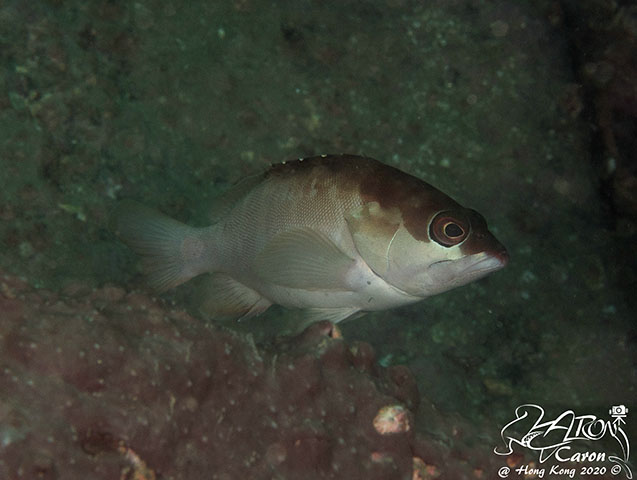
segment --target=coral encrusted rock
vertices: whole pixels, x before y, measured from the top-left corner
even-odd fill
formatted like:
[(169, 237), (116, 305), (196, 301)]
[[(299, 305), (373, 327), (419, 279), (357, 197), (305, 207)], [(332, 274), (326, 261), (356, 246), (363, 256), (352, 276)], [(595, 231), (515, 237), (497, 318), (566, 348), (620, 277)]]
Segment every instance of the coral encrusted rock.
[(413, 413), (419, 399), (414, 380), (406, 367), (383, 368), (376, 362), (372, 348), (366, 343), (347, 343), (330, 322), (315, 323), (301, 334), (265, 348), (256, 348), (250, 337), (204, 323), (149, 296), (110, 286), (91, 291), (79, 285), (64, 288), (61, 293), (35, 289), (15, 277), (0, 275), (0, 478), (85, 479), (328, 479), (412, 479), (415, 465), (423, 463), (416, 455)]

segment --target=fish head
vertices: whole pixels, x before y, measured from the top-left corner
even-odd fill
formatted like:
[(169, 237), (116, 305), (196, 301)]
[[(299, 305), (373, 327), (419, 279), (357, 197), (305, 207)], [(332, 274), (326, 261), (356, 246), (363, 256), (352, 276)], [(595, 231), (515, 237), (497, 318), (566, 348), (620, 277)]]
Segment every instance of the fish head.
[(428, 222), (428, 241), (418, 240), (402, 225), (398, 228), (394, 237), (389, 243), (386, 255), (388, 265), (386, 282), (412, 295), (424, 297), (440, 293), (476, 280), (504, 267), (508, 262), (508, 253), (502, 244), (488, 231), (486, 221), (477, 211), (467, 209), (437, 211)]
[(358, 253), (373, 271), (390, 285), (410, 295), (423, 298), (440, 293), (476, 280), (504, 267), (508, 262), (508, 254), (504, 246), (489, 232), (485, 219), (476, 211), (461, 206), (441, 192), (422, 181), (420, 186), (412, 192), (401, 193), (397, 201), (377, 200), (366, 202), (348, 217), (348, 225)]

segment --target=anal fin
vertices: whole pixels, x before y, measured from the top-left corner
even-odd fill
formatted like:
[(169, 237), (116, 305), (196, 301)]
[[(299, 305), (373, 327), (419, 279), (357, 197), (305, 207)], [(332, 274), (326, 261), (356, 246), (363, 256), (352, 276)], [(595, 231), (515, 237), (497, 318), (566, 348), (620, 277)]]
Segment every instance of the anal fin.
[(327, 320), (333, 323), (337, 323), (348, 318), (353, 315), (361, 311), (358, 307), (339, 307), (337, 308), (311, 308), (304, 310), (303, 320), (308, 325), (312, 323), (324, 320)]

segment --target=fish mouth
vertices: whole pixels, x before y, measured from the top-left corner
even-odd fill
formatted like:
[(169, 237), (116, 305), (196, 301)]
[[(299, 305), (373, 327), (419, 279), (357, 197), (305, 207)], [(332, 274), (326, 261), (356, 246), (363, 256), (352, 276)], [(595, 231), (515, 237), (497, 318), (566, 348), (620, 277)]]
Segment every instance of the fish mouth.
[(470, 282), (476, 279), (503, 268), (508, 264), (509, 256), (506, 250), (502, 250), (495, 253), (489, 253), (483, 252), (465, 257), (455, 260), (442, 260), (434, 263), (429, 266), (428, 271), (433, 278), (445, 284), (458, 285), (462, 285)]
[[(494, 254), (481, 253), (480, 256), (484, 255), (484, 258), (480, 259), (470, 265), (460, 272), (459, 275), (480, 275), (492, 272), (503, 268), (508, 264), (509, 258), (508, 254), (505, 250)], [(475, 255), (470, 256), (474, 257)]]

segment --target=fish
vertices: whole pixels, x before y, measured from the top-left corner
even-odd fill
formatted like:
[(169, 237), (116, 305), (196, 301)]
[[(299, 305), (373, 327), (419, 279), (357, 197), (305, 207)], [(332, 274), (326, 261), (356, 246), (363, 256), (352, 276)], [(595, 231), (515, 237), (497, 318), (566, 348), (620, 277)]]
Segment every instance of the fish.
[(341, 154), (302, 158), (273, 165), (263, 173), (248, 177), (234, 186), (212, 207), (210, 227), (192, 227), (133, 201), (122, 201), (112, 215), (111, 228), (119, 239), (142, 257), (142, 266), (150, 286), (161, 293), (203, 274), (209, 275), (202, 311), (207, 317), (244, 318), (261, 314), (274, 304), (304, 310), (307, 321), (329, 320), (334, 323), (371, 311), (380, 311), (411, 304), (476, 280), (503, 268), (509, 261), (507, 250), (488, 229), (485, 219), (476, 211), (462, 206), (444, 193), (416, 177), (369, 157)]

